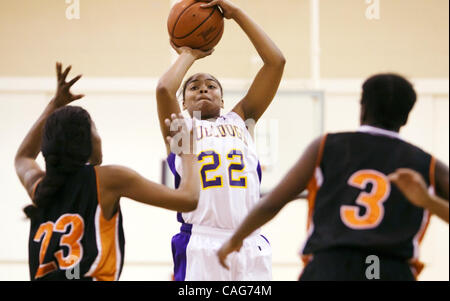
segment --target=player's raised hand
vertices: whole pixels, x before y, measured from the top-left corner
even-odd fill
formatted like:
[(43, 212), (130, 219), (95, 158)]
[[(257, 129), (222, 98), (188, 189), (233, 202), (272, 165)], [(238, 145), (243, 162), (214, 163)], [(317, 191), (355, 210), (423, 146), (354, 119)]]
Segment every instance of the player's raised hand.
[(234, 17), (238, 8), (237, 6), (230, 1), (226, 0), (196, 0), (200, 2), (205, 2), (207, 3), (201, 5), (201, 7), (206, 8), (211, 7), (217, 5), (221, 8), (223, 15), (226, 19), (230, 19)]
[(82, 94), (75, 95), (71, 93), (70, 89), (74, 84), (76, 82), (80, 79), (82, 75), (79, 75), (67, 82), (66, 79), (68, 74), (71, 69), (71, 66), (68, 66), (62, 73), (62, 64), (59, 62), (56, 63), (57, 85), (56, 92), (54, 98), (54, 102), (57, 107), (61, 107), (85, 96)]
[(229, 267), (226, 261), (228, 255), (235, 251), (239, 252), (242, 246), (243, 242), (241, 241), (235, 241), (231, 238), (223, 244), (221, 248), (218, 250), (217, 255), (220, 263), (225, 269), (229, 270)]
[(419, 207), (426, 207), (426, 206), (430, 199), (427, 187), (425, 182), (422, 176), (417, 172), (411, 169), (405, 168), (399, 168), (394, 172), (388, 175), (389, 180), (395, 184), (411, 203)]
[[(171, 114), (171, 118), (165, 118), (165, 124), (169, 131), (170, 136), (165, 137), (170, 147), (171, 152), (177, 155), (187, 155), (194, 154), (193, 148), (194, 142), (195, 144), (194, 135), (195, 135), (193, 129), (195, 129), (195, 118), (191, 120), (186, 120), (181, 112), (177, 115), (175, 114)], [(191, 127), (188, 124), (188, 122), (192, 122)]]
[(180, 55), (183, 53), (188, 53), (192, 55), (196, 60), (199, 59), (206, 57), (210, 55), (214, 52), (214, 48), (213, 48), (209, 50), (205, 51), (198, 49), (193, 49), (187, 46), (177, 47), (171, 40), (170, 43), (173, 49)]

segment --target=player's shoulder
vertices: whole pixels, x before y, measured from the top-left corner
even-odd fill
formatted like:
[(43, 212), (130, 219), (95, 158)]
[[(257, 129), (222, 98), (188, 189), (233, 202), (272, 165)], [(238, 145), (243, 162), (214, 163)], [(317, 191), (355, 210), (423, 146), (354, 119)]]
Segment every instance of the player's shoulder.
[(102, 185), (103, 188), (110, 188), (120, 186), (125, 184), (137, 176), (137, 172), (130, 168), (124, 166), (118, 165), (101, 165), (93, 167), (95, 171), (97, 180), (97, 185)]
[(234, 111), (231, 111), (225, 114), (220, 116), (217, 120), (220, 121), (232, 121), (236, 122), (243, 123), (245, 124), (245, 120), (243, 120), (243, 119), (239, 114)]
[(360, 131), (342, 131), (344, 132), (326, 133), (326, 141), (328, 145), (333, 144), (345, 144), (345, 143), (362, 145), (363, 144), (368, 144), (373, 145), (374, 148), (380, 147), (383, 145), (387, 145), (390, 147), (394, 147), (418, 156), (433, 156), (418, 146), (402, 138), (399, 134), (391, 135), (380, 134), (368, 132)]

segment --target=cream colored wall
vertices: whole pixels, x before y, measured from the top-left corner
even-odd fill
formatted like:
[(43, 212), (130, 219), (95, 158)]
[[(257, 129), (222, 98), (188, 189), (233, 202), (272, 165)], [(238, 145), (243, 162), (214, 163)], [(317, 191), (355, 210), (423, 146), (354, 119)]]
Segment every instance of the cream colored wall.
[[(1, 45), (0, 76), (53, 76), (53, 61), (60, 60), (71, 64), (86, 76), (157, 77), (168, 67), (171, 58), (166, 22), (171, 0), (98, 0), (94, 1), (80, 0), (80, 19), (66, 20), (65, 11), (68, 6), (63, 0), (0, 0), (0, 41)], [(320, 7), (321, 76), (326, 78), (343, 77), (365, 77), (372, 73), (388, 70), (395, 70), (412, 77), (448, 77), (449, 29), (448, 0), (380, 0), (380, 20), (366, 20), (367, 3), (362, 0), (321, 0)], [(284, 78), (304, 78), (310, 76), (309, 57), (310, 8), (308, 0), (236, 0), (266, 31), (283, 51), (288, 61)], [(244, 34), (233, 21), (227, 21), (225, 33), (213, 56), (197, 63), (193, 70), (209, 71), (221, 77), (247, 78), (257, 72), (252, 59), (257, 54)]]
[(321, 27), (322, 73), (324, 77), (365, 77), (372, 73), (388, 71), (398, 71), (409, 77), (448, 77), (449, 71), (448, 66), (449, 42), (448, 38), (449, 30), (449, 23), (448, 0), (380, 0), (380, 11), (379, 20), (367, 20), (365, 12), (368, 6), (365, 1), (351, 0), (322, 0), (320, 9)]
[[(89, 110), (103, 139), (105, 162), (129, 166), (154, 181), (160, 181), (160, 161), (165, 157), (156, 116), (154, 90), (157, 79), (169, 65), (173, 55), (167, 42), (166, 19), (170, 4), (170, 0), (81, 0), (81, 19), (68, 21), (65, 17), (66, 3), (62, 0), (0, 0), (0, 142), (0, 180), (4, 201), (0, 203), (1, 212), (0, 235), (5, 243), (0, 246), (0, 280), (28, 280), (27, 257), (28, 223), (20, 213), (28, 198), (15, 175), (12, 159), (21, 140), (50, 97), (54, 87), (54, 61), (59, 60), (73, 65), (73, 74), (82, 73), (86, 76), (77, 85), (77, 91), (87, 94), (86, 98), (77, 103)], [(380, 20), (367, 20), (364, 13), (367, 6), (363, 0), (322, 0), (320, 5), (321, 51), (321, 85), (325, 93), (324, 126), (325, 131), (354, 130), (358, 124), (360, 86), (364, 78), (373, 73), (388, 70), (402, 73), (412, 78), (419, 88), (419, 99), (402, 134), (408, 140), (431, 152), (448, 164), (449, 151), (448, 82), (448, 0), (381, 0)], [(280, 160), (277, 167), (263, 176), (263, 187), (274, 185), (296, 159), (316, 132), (317, 112), (314, 105), (308, 104), (298, 107), (289, 103), (303, 98), (300, 94), (310, 87), (306, 79), (309, 75), (309, 0), (238, 0), (239, 4), (260, 24), (281, 48), (288, 61), (279, 94), (263, 118), (268, 121), (275, 121), (283, 128), (293, 122), (298, 129), (294, 143), (280, 132), (279, 138)], [(126, 240), (126, 262), (121, 280), (169, 280), (171, 273), (170, 237), (179, 230), (174, 213), (144, 205), (125, 199), (122, 204)], [(224, 83), (227, 111), (237, 100), (235, 96), (244, 92), (260, 65), (254, 58), (256, 53), (237, 25), (228, 20), (223, 38), (213, 55), (195, 64), (190, 73), (206, 70), (218, 76)], [(300, 200), (290, 204), (263, 230), (272, 243), (274, 280), (296, 280), (301, 269), (298, 252), (305, 238), (306, 204)], [(422, 259), (428, 264), (420, 279), (448, 280), (449, 236), (448, 225), (433, 217), (422, 247)]]
[[(88, 91), (86, 98), (75, 103), (84, 107), (90, 112), (102, 138), (105, 164), (121, 164), (132, 168), (154, 181), (160, 182), (160, 162), (165, 157), (157, 120), (154, 94), (145, 84), (146, 80), (132, 91), (127, 86), (127, 79), (111, 79), (110, 92), (105, 91), (106, 86), (98, 81), (86, 79), (82, 87)], [(26, 79), (16, 85), (0, 80), (0, 132), (0, 141), (5, 141), (0, 150), (0, 180), (5, 201), (0, 203), (2, 215), (0, 234), (7, 243), (0, 248), (0, 280), (28, 280), (26, 260), (27, 256), (28, 223), (23, 217), (20, 210), (28, 203), (28, 198), (15, 175), (12, 161), (18, 146), (39, 112), (43, 109), (51, 95), (51, 78), (39, 84), (46, 87), (31, 91), (26, 91), (33, 83), (26, 84)], [(175, 219), (175, 214), (166, 210), (143, 205), (124, 198), (121, 203), (124, 219), (124, 227), (126, 239), (126, 254), (122, 280), (170, 280), (172, 266), (171, 261), (170, 238), (177, 232), (179, 225)], [(318, 121), (314, 104), (301, 92), (292, 91), (287, 83), (283, 83), (283, 88), (260, 123), (277, 121), (280, 131), (277, 144), (280, 148), (275, 168), (264, 173), (262, 186), (265, 191), (276, 184), (302, 152), (310, 140), (318, 134), (313, 129)], [(274, 220), (264, 226), (263, 232), (271, 242), (273, 253), (273, 280), (296, 280), (302, 267), (298, 253), (306, 237), (306, 222), (307, 206), (305, 200), (298, 200), (287, 205)], [(434, 154), (448, 165), (448, 88), (438, 83), (434, 93), (419, 90), (419, 99), (402, 134), (409, 141), (415, 143)], [(341, 80), (328, 85), (324, 110), (324, 125), (326, 131), (352, 130), (358, 126), (359, 102), (359, 81), (350, 82)], [(422, 247), (422, 259), (427, 265), (420, 280), (448, 280), (448, 225), (433, 217)], [(226, 110), (231, 109), (242, 92), (227, 92)], [(236, 85), (225, 83), (225, 91), (237, 90)], [(293, 115), (286, 119), (286, 107)], [(337, 91), (334, 86), (349, 88)], [(42, 157), (38, 160), (43, 167)]]

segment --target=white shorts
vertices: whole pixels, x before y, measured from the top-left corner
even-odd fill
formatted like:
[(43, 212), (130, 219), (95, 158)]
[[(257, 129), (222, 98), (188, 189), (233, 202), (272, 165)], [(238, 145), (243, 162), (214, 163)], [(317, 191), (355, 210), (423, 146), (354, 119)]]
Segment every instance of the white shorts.
[(272, 256), (270, 244), (265, 237), (256, 232), (244, 240), (242, 248), (239, 252), (234, 252), (228, 256), (227, 261), (229, 268), (231, 269), (227, 270), (221, 266), (216, 253), (225, 241), (233, 234), (233, 230), (227, 230), (189, 224), (182, 224), (180, 232), (172, 238), (172, 251), (174, 263), (174, 280), (179, 281), (272, 281)]

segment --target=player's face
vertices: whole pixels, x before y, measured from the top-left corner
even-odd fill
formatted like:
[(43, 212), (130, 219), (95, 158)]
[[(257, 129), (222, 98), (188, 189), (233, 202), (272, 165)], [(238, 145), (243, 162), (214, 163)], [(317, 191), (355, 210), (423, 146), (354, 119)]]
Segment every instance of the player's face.
[(193, 78), (187, 83), (184, 95), (183, 107), (187, 110), (192, 117), (195, 111), (201, 111), (201, 119), (206, 119), (220, 116), (220, 111), (223, 106), (222, 91), (217, 81), (208, 74), (200, 73), (193, 76)]
[(92, 149), (92, 153), (90, 159), (89, 158), (89, 163), (93, 165), (100, 165), (102, 162), (102, 148), (101, 139), (98, 133), (94, 122), (92, 120), (91, 123), (91, 135)]

